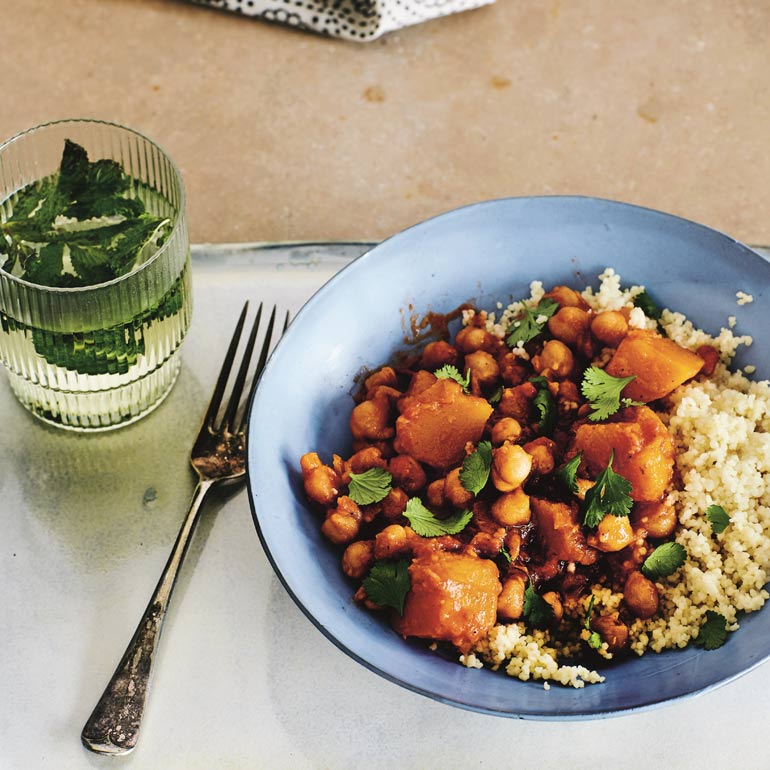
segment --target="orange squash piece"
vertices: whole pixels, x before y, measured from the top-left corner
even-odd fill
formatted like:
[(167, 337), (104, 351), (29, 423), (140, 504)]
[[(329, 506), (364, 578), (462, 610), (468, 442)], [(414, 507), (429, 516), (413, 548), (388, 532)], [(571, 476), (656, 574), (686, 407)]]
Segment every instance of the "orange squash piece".
[(446, 468), (459, 464), (465, 455), (465, 447), (468, 442), (477, 443), (482, 436), (487, 420), (494, 409), (486, 399), (466, 394), (458, 383), (450, 379), (439, 379), (433, 384), (416, 395), (403, 397), (399, 403), (401, 414), (397, 419), (394, 446), (397, 453), (409, 455), (419, 461), (436, 468)]
[(598, 555), (595, 549), (589, 546), (580, 524), (576, 506), (543, 498), (532, 497), (530, 503), (538, 534), (548, 555), (560, 560), (588, 565), (594, 563), (597, 559)]
[(394, 621), (394, 628), (405, 637), (411, 636), (449, 641), (463, 652), (467, 652), (496, 622), (498, 596), (501, 590), (498, 569), (492, 561), (468, 554), (442, 551), (425, 552), (415, 558), (409, 568), (411, 588), (406, 597), (403, 615)]
[(648, 406), (626, 408), (618, 414), (618, 421), (596, 424), (586, 423), (579, 426), (568, 452), (569, 457), (582, 451), (582, 466), (593, 479), (606, 468), (614, 452), (613, 470), (627, 479), (632, 485), (631, 498), (636, 501), (650, 502), (658, 500), (663, 496), (673, 477), (675, 449), (673, 441), (667, 429), (658, 416)]
[(649, 330), (633, 329), (624, 337), (604, 371), (615, 377), (626, 377), (635, 374), (635, 379), (625, 386), (621, 395), (636, 401), (648, 402), (664, 397), (684, 382), (698, 374), (704, 363), (702, 358), (669, 339)]

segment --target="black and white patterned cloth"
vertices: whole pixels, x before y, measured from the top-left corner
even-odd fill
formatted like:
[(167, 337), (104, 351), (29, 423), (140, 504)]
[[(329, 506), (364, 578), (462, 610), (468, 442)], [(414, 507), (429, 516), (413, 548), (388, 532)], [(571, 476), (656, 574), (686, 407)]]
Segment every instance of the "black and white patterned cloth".
[(213, 7), (317, 32), (344, 39), (359, 41), (373, 40), (388, 32), (438, 17), (488, 4), (494, 0), (193, 0), (195, 2)]

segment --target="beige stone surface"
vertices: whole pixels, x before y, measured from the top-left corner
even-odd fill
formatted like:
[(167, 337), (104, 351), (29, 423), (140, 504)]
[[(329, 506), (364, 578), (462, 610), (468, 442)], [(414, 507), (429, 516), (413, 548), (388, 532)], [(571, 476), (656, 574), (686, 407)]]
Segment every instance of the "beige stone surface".
[(188, 188), (191, 235), (196, 243), (287, 239), (380, 239), (431, 215), (484, 198), (542, 194), (586, 194), (637, 203), (695, 219), (751, 243), (770, 243), (770, 0), (497, 0), (497, 4), (406, 29), (369, 44), (346, 43), (174, 0), (6, 0), (1, 4), (3, 93), (0, 120), (2, 139), (45, 120), (88, 115), (129, 124), (154, 138), (177, 159)]

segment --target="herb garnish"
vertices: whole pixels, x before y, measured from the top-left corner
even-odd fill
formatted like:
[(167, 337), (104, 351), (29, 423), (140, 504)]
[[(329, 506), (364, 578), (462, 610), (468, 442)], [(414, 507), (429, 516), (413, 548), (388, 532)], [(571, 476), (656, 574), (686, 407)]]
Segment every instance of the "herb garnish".
[(582, 457), (582, 452), (580, 452), (557, 471), (556, 474), (557, 478), (566, 486), (568, 490), (574, 494), (578, 494), (578, 489), (576, 477), (577, 473)]
[(707, 518), (711, 524), (713, 533), (719, 534), (723, 532), (731, 521), (730, 517), (722, 506), (714, 504), (708, 507), (705, 512)]
[(695, 641), (696, 646), (702, 647), (707, 651), (719, 648), (725, 643), (728, 634), (727, 627), (727, 620), (722, 614), (712, 610), (706, 610), (706, 621), (701, 627)]
[(450, 364), (446, 364), (434, 372), (435, 376), (440, 379), (452, 379), (461, 385), (465, 391), (467, 391), (470, 383), (470, 370), (463, 376), (455, 366)]
[(589, 402), (593, 410), (589, 416), (589, 420), (596, 421), (605, 419), (615, 413), (623, 406), (643, 405), (641, 403), (627, 398), (621, 398), (621, 392), (626, 385), (635, 379), (637, 375), (632, 375), (622, 378), (609, 375), (602, 369), (592, 366), (585, 370), (581, 386), (581, 391), (583, 395)]
[(554, 617), (554, 612), (552, 606), (547, 602), (537, 593), (531, 580), (530, 580), (524, 595), (523, 618), (524, 616), (532, 627), (543, 627), (549, 625), (552, 621)]
[(633, 502), (630, 496), (632, 485), (625, 477), (613, 471), (612, 466), (614, 455), (614, 451), (610, 457), (607, 467), (599, 473), (593, 486), (586, 492), (583, 523), (587, 527), (596, 528), (607, 513), (617, 516), (627, 516), (630, 512)]
[(668, 542), (660, 545), (649, 555), (642, 565), (641, 570), (644, 575), (651, 580), (654, 580), (671, 575), (684, 564), (687, 554), (685, 549), (681, 544), (674, 542)]
[(552, 436), (556, 423), (558, 415), (557, 406), (548, 386), (548, 380), (544, 377), (543, 376), (532, 377), (529, 381), (537, 387), (537, 392), (533, 400), (533, 404), (537, 409), (539, 413), (538, 427), (540, 435), (549, 437)]
[(597, 650), (601, 648), (602, 644), (602, 640), (599, 633), (591, 629), (590, 623), (596, 598), (594, 594), (592, 594), (588, 606), (584, 623), (584, 627), (588, 633), (586, 640), (590, 647)]
[(86, 152), (80, 145), (66, 139), (59, 171), (22, 189), (14, 200), (11, 218), (0, 224), (0, 245), (4, 246), (6, 257), (2, 269), (37, 284), (60, 287), (84, 286), (107, 281), (131, 271), (146, 245), (160, 245), (170, 226), (170, 220), (148, 214), (141, 199), (134, 197), (133, 181), (116, 161), (104, 158), (90, 163)]
[(512, 322), (507, 331), (506, 343), (512, 348), (519, 347), (531, 341), (541, 334), (548, 320), (559, 308), (559, 303), (549, 298), (544, 298), (533, 308), (524, 305), (522, 317)]
[(423, 537), (432, 537), (457, 534), (465, 528), (472, 518), (473, 514), (470, 510), (457, 511), (443, 519), (436, 517), (430, 510), (425, 507), (419, 498), (413, 497), (407, 501), (406, 509), (403, 514), (409, 521), (412, 529), (419, 535)]
[(411, 587), (411, 581), (408, 571), (409, 561), (401, 559), (396, 561), (382, 560), (375, 562), (362, 584), (368, 599), (380, 606), (390, 606), (403, 615), (405, 597)]
[(367, 505), (379, 502), (386, 497), (391, 490), (392, 476), (387, 470), (379, 467), (373, 467), (361, 473), (350, 473), (350, 479), (348, 495), (357, 505)]
[(492, 463), (492, 447), (490, 441), (481, 441), (475, 450), (464, 459), (459, 475), (461, 485), (468, 491), (476, 495), (484, 488), (489, 477)]

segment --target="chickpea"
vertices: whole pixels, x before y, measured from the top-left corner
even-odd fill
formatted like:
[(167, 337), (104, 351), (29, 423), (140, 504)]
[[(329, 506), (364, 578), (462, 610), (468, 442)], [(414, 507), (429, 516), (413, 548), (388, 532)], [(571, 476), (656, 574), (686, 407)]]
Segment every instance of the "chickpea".
[(519, 385), (527, 381), (532, 372), (529, 363), (525, 361), (517, 355), (507, 350), (497, 357), (500, 372), (500, 376), (506, 385), (511, 386)]
[(430, 483), (427, 488), (426, 495), (428, 504), (436, 508), (440, 508), (446, 505), (446, 500), (444, 492), (445, 486), (445, 479), (441, 478)]
[(500, 373), (500, 368), (495, 358), (489, 353), (483, 350), (479, 350), (465, 356), (465, 363), (466, 371), (470, 369), (470, 375), (473, 381), (477, 383), (480, 387), (488, 387), (494, 385), (498, 380)]
[(342, 482), (339, 475), (333, 468), (322, 463), (316, 452), (304, 454), (300, 461), (305, 491), (308, 497), (313, 501), (325, 506), (331, 505), (336, 501), (340, 486)]
[(542, 476), (550, 474), (555, 469), (555, 458), (556, 446), (555, 442), (546, 437), (540, 437), (523, 445), (524, 450), (532, 457), (532, 472), (538, 475)]
[(354, 439), (371, 439), (375, 440), (392, 438), (396, 433), (391, 423), (391, 410), (390, 401), (386, 398), (381, 397), (362, 402), (354, 407), (350, 419), (350, 429)]
[(385, 519), (392, 521), (401, 517), (406, 507), (408, 500), (408, 494), (398, 487), (393, 487), (382, 501), (382, 514)]
[(489, 332), (479, 327), (471, 326), (467, 326), (460, 330), (455, 337), (455, 345), (459, 351), (465, 355), (480, 350), (492, 351), (496, 348), (495, 339)]
[(586, 310), (573, 306), (563, 306), (548, 320), (548, 328), (554, 338), (572, 347), (576, 346), (584, 337), (590, 328), (591, 316)]
[(546, 603), (550, 605), (553, 611), (553, 619), (555, 624), (558, 624), (562, 620), (564, 613), (563, 605), (559, 593), (555, 591), (550, 591), (543, 594), (542, 598)]
[(595, 532), (586, 538), (589, 545), (604, 552), (618, 552), (634, 541), (634, 535), (629, 516), (617, 516), (610, 514), (606, 514), (599, 523)]
[(657, 588), (653, 582), (647, 578), (640, 572), (632, 572), (625, 581), (624, 590), (625, 603), (634, 615), (641, 619), (648, 619), (657, 613), (659, 605), (659, 597)]
[(409, 495), (413, 495), (420, 491), (427, 483), (427, 479), (426, 474), (420, 463), (409, 455), (397, 455), (388, 462), (388, 468), (393, 478), (393, 482), (404, 490)]
[(421, 354), (420, 367), (427, 370), (434, 371), (445, 365), (456, 365), (458, 361), (459, 355), (457, 349), (448, 342), (442, 340), (428, 343)]
[(523, 613), (524, 605), (524, 598), (527, 580), (526, 576), (517, 571), (513, 576), (509, 577), (503, 581), (501, 592), (498, 597), (497, 613), (500, 620), (516, 620), (520, 619)]
[(591, 321), (591, 332), (598, 341), (609, 347), (616, 348), (627, 334), (629, 329), (627, 320), (621, 311), (610, 310), (598, 313)]
[(503, 417), (493, 427), (491, 433), (491, 440), (493, 445), (498, 446), (507, 441), (514, 442), (521, 436), (522, 428), (519, 422), (515, 419), (511, 417)]
[(370, 375), (365, 379), (364, 384), (367, 396), (371, 396), (373, 390), (380, 386), (386, 386), (393, 388), (397, 388), (397, 378), (395, 370), (391, 367), (385, 366)]
[(619, 652), (625, 648), (628, 642), (629, 636), (629, 629), (619, 618), (617, 612), (612, 614), (595, 617), (590, 622), (592, 630), (598, 632), (602, 639), (608, 646), (609, 652)]
[(577, 307), (588, 311), (589, 307), (585, 299), (576, 291), (564, 285), (559, 285), (547, 292), (544, 297), (557, 301), (561, 308), (566, 307)]
[(370, 446), (362, 449), (354, 453), (349, 459), (346, 465), (347, 477), (343, 476), (343, 481), (349, 484), (349, 472), (360, 474), (374, 467), (387, 468), (388, 463), (382, 456), (381, 450), (378, 447)]
[(556, 380), (565, 379), (574, 371), (575, 363), (573, 354), (569, 347), (557, 339), (546, 341), (540, 354), (533, 357), (532, 363), (536, 371), (540, 374), (551, 377)]
[(409, 556), (412, 552), (408, 528), (397, 524), (391, 524), (386, 527), (375, 536), (374, 553), (375, 559), (381, 559), (396, 558), (404, 556)]
[(373, 564), (375, 560), (374, 553), (374, 540), (363, 540), (356, 541), (347, 546), (342, 557), (342, 570), (349, 577), (356, 579), (361, 579), (366, 575)]
[(511, 492), (522, 485), (528, 476), (532, 467), (532, 457), (519, 445), (507, 443), (492, 450), (492, 459), (491, 478), (496, 489), (501, 492)]
[(504, 389), (498, 406), (498, 412), (504, 416), (513, 417), (521, 423), (527, 423), (532, 409), (532, 402), (537, 392), (537, 388), (532, 382), (526, 382), (519, 385)]
[(667, 500), (647, 503), (636, 503), (633, 510), (635, 524), (644, 530), (647, 536), (658, 539), (670, 537), (674, 533), (677, 523), (677, 516), (674, 507)]
[(460, 480), (460, 472), (461, 468), (455, 468), (449, 472), (445, 478), (443, 492), (445, 500), (457, 508), (466, 508), (472, 501), (474, 497), (473, 493), (465, 489)]
[(470, 547), (480, 558), (493, 558), (499, 554), (502, 548), (504, 541), (504, 529), (500, 529), (493, 533), (479, 532), (471, 539)]
[(337, 501), (337, 508), (328, 509), (326, 518), (321, 527), (321, 532), (332, 542), (336, 544), (349, 543), (355, 539), (359, 532), (362, 515), (360, 510), (354, 501), (346, 496), (340, 496)]
[(493, 518), (501, 525), (505, 527), (516, 526), (520, 526), (529, 522), (531, 517), (530, 502), (529, 496), (520, 488), (503, 494), (495, 500), (491, 507), (491, 513)]

